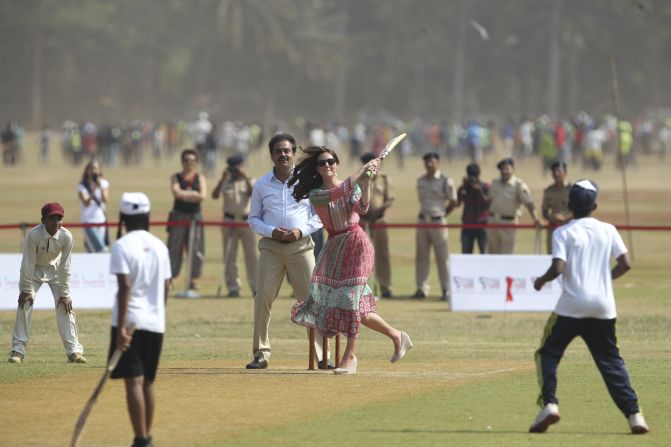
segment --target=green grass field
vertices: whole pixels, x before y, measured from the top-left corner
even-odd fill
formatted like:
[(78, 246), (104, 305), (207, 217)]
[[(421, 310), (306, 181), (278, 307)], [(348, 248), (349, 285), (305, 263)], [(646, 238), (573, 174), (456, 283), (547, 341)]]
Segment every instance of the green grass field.
[[(671, 235), (663, 232), (634, 232), (635, 263), (632, 271), (616, 283), (619, 344), (652, 432), (640, 438), (629, 435), (628, 425), (611, 400), (582, 340), (577, 340), (569, 347), (558, 373), (561, 422), (541, 436), (526, 433), (537, 411), (535, 400), (538, 392), (533, 357), (548, 315), (544, 313), (493, 314), (453, 313), (434, 296), (420, 303), (402, 298), (414, 292), (414, 231), (391, 230), (395, 299), (378, 302), (380, 316), (411, 335), (416, 348), (398, 365), (388, 363), (394, 348), (385, 337), (364, 328), (360, 336), (358, 374), (346, 377), (307, 371), (307, 342), (304, 330), (289, 322), (290, 290), (285, 286), (275, 304), (271, 326), (273, 353), (269, 370), (251, 373), (243, 367), (251, 359), (252, 301), (245, 283), (241, 299), (214, 299), (221, 272), (221, 239), (218, 230), (208, 227), (206, 264), (202, 283), (204, 299), (170, 301), (168, 308), (168, 327), (157, 383), (157, 409), (153, 435), (157, 446), (275, 446), (340, 445), (404, 446), (463, 445), (486, 446), (566, 445), (593, 446), (666, 446), (671, 444), (671, 429), (668, 425), (671, 354), (671, 280), (667, 271), (671, 260)], [(0, 361), (0, 445), (67, 446), (75, 421), (103, 371), (109, 340), (110, 311), (77, 311), (80, 336), (90, 363), (83, 365), (66, 364), (52, 311), (36, 311), (25, 364), (13, 365)], [(82, 170), (65, 166), (57, 153), (49, 170), (35, 163), (33, 139), (26, 140), (26, 159), (20, 167), (0, 170), (7, 191), (0, 200), (1, 223), (36, 222), (43, 202), (58, 200), (66, 207), (66, 223), (79, 221), (75, 187)], [(671, 217), (671, 183), (665, 182), (667, 167), (655, 159), (643, 159), (629, 174), (632, 224), (666, 225)], [(179, 167), (177, 160), (153, 166), (146, 160), (145, 165), (104, 171), (111, 184), (110, 216), (116, 216), (119, 193), (138, 189), (147, 193), (153, 201), (152, 219), (164, 220), (171, 205), (167, 178)], [(81, 445), (129, 446), (133, 434), (126, 414), (123, 384), (110, 380), (90, 417)], [(422, 170), (420, 161), (412, 159), (401, 173), (393, 159), (385, 167), (394, 182), (397, 201), (389, 214), (390, 222), (413, 223), (417, 212), (415, 180)], [(624, 223), (620, 177), (610, 164), (595, 176), (574, 167), (569, 173), (572, 179), (591, 175), (602, 187), (600, 207), (595, 216), (618, 224)], [(537, 160), (520, 161), (517, 173), (528, 182), (538, 203), (549, 177), (541, 175)], [(0, 231), (0, 252), (19, 252), (20, 231)], [(0, 312), (0, 333), (8, 352), (15, 313)], [(249, 171), (257, 176), (271, 167), (266, 151), (262, 151), (248, 160)], [(517, 253), (531, 253), (534, 239), (530, 231), (519, 231)], [(204, 205), (207, 220), (219, 219), (221, 204), (210, 200)], [(458, 180), (467, 163), (444, 164), (444, 170)], [(494, 178), (496, 155), (485, 161), (482, 178)], [(450, 231), (451, 251), (458, 251), (458, 231)], [(77, 252), (82, 250), (81, 233), (74, 229)], [(165, 229), (156, 227), (155, 234), (165, 239)], [(438, 292), (435, 270), (432, 275), (434, 293)], [(207, 180), (210, 188), (217, 182), (213, 176)], [(457, 213), (449, 221), (459, 222)]]

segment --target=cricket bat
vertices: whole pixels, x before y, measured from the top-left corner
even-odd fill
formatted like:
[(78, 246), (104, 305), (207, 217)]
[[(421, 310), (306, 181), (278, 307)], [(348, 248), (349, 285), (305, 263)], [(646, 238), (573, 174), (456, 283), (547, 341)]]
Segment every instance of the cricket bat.
[[(406, 133), (402, 133), (389, 141), (384, 148), (377, 158), (383, 159), (386, 158), (389, 154), (407, 135)], [(372, 170), (367, 170), (364, 175), (368, 177), (372, 175)]]
[[(116, 349), (109, 360), (103, 375), (77, 420), (71, 442), (71, 447), (78, 447), (83, 430), (83, 429), (88, 417), (102, 390), (106, 381), (111, 373), (116, 367), (123, 353), (122, 349), (116, 348)], [(127, 329), (128, 333), (132, 336), (135, 330), (135, 325), (133, 322)]]

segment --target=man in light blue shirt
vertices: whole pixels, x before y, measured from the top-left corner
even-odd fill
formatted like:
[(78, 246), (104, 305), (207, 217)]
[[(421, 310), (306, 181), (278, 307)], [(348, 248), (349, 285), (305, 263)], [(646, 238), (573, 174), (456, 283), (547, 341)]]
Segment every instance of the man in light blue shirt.
[[(267, 368), (271, 350), (268, 332), (272, 305), (277, 296), (285, 275), (289, 277), (296, 298), (300, 301), (307, 299), (311, 275), (315, 264), (313, 249), (314, 245), (310, 237), (311, 233), (323, 226), (307, 199), (297, 202), (292, 196), (293, 188), (288, 187), (287, 182), (293, 170), (296, 147), (295, 138), (288, 134), (280, 133), (272, 137), (268, 145), (274, 166), (273, 170), (259, 179), (254, 186), (252, 194), (248, 221), (251, 228), (263, 238), (259, 241), (258, 288), (255, 296), (254, 315), (253, 359), (245, 368), (250, 369), (262, 369)], [(317, 355), (321, 354), (321, 348), (316, 340)], [(326, 366), (320, 362), (320, 367)]]

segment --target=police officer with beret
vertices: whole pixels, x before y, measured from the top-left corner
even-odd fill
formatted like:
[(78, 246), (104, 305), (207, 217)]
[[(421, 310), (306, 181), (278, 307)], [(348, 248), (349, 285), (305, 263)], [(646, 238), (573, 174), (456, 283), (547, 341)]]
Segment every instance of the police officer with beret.
[(547, 233), (547, 253), (552, 254), (552, 235), (555, 228), (564, 224), (571, 220), (572, 214), (568, 207), (569, 191), (572, 185), (567, 179), (566, 181), (567, 169), (566, 163), (559, 161), (554, 161), (550, 167), (554, 182), (544, 190), (541, 208), (543, 217), (549, 222)]
[(452, 180), (440, 171), (440, 165), (439, 154), (435, 152), (428, 152), (423, 157), (426, 173), (417, 180), (417, 186), (420, 204), (419, 223), (440, 225), (436, 227), (418, 227), (416, 234), (416, 292), (410, 297), (416, 299), (422, 299), (426, 297), (429, 291), (429, 275), (430, 267), (429, 260), (431, 248), (434, 250), (442, 292), (441, 299), (447, 301), (450, 297), (448, 254), (448, 239), (447, 228), (439, 226), (447, 223), (446, 217), (457, 205), (456, 189)]
[[(497, 164), (501, 177), (493, 180), (490, 193), (489, 224), (518, 224), (521, 206), (525, 205), (538, 229), (542, 225), (538, 217), (529, 188), (522, 180), (515, 175), (514, 162), (513, 158), (505, 158)], [(494, 228), (487, 231), (488, 254), (514, 254), (516, 234), (516, 228)]]
[[(254, 180), (247, 175), (242, 168), (244, 160), (242, 155), (238, 154), (227, 158), (227, 168), (223, 171), (222, 176), (212, 192), (212, 198), (217, 200), (221, 194), (223, 198), (223, 221), (229, 223), (247, 223)], [(244, 226), (222, 226), (224, 265), (224, 277), (228, 291), (228, 297), (239, 297), (241, 284), (238, 272), (237, 259), (238, 241), (242, 244), (244, 254), (247, 279), (253, 295), (257, 292), (257, 260), (256, 238), (252, 230), (246, 225)]]

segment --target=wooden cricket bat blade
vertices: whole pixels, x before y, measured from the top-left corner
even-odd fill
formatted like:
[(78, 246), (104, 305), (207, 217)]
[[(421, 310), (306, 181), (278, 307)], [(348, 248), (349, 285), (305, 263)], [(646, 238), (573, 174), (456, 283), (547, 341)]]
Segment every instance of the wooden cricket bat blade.
[[(95, 403), (103, 388), (106, 381), (111, 373), (116, 367), (123, 353), (122, 349), (116, 348), (109, 360), (102, 376), (88, 401), (77, 420), (71, 441), (70, 447), (78, 447), (85, 424), (92, 410)], [(126, 329), (131, 337), (135, 330), (135, 323), (133, 323)]]

